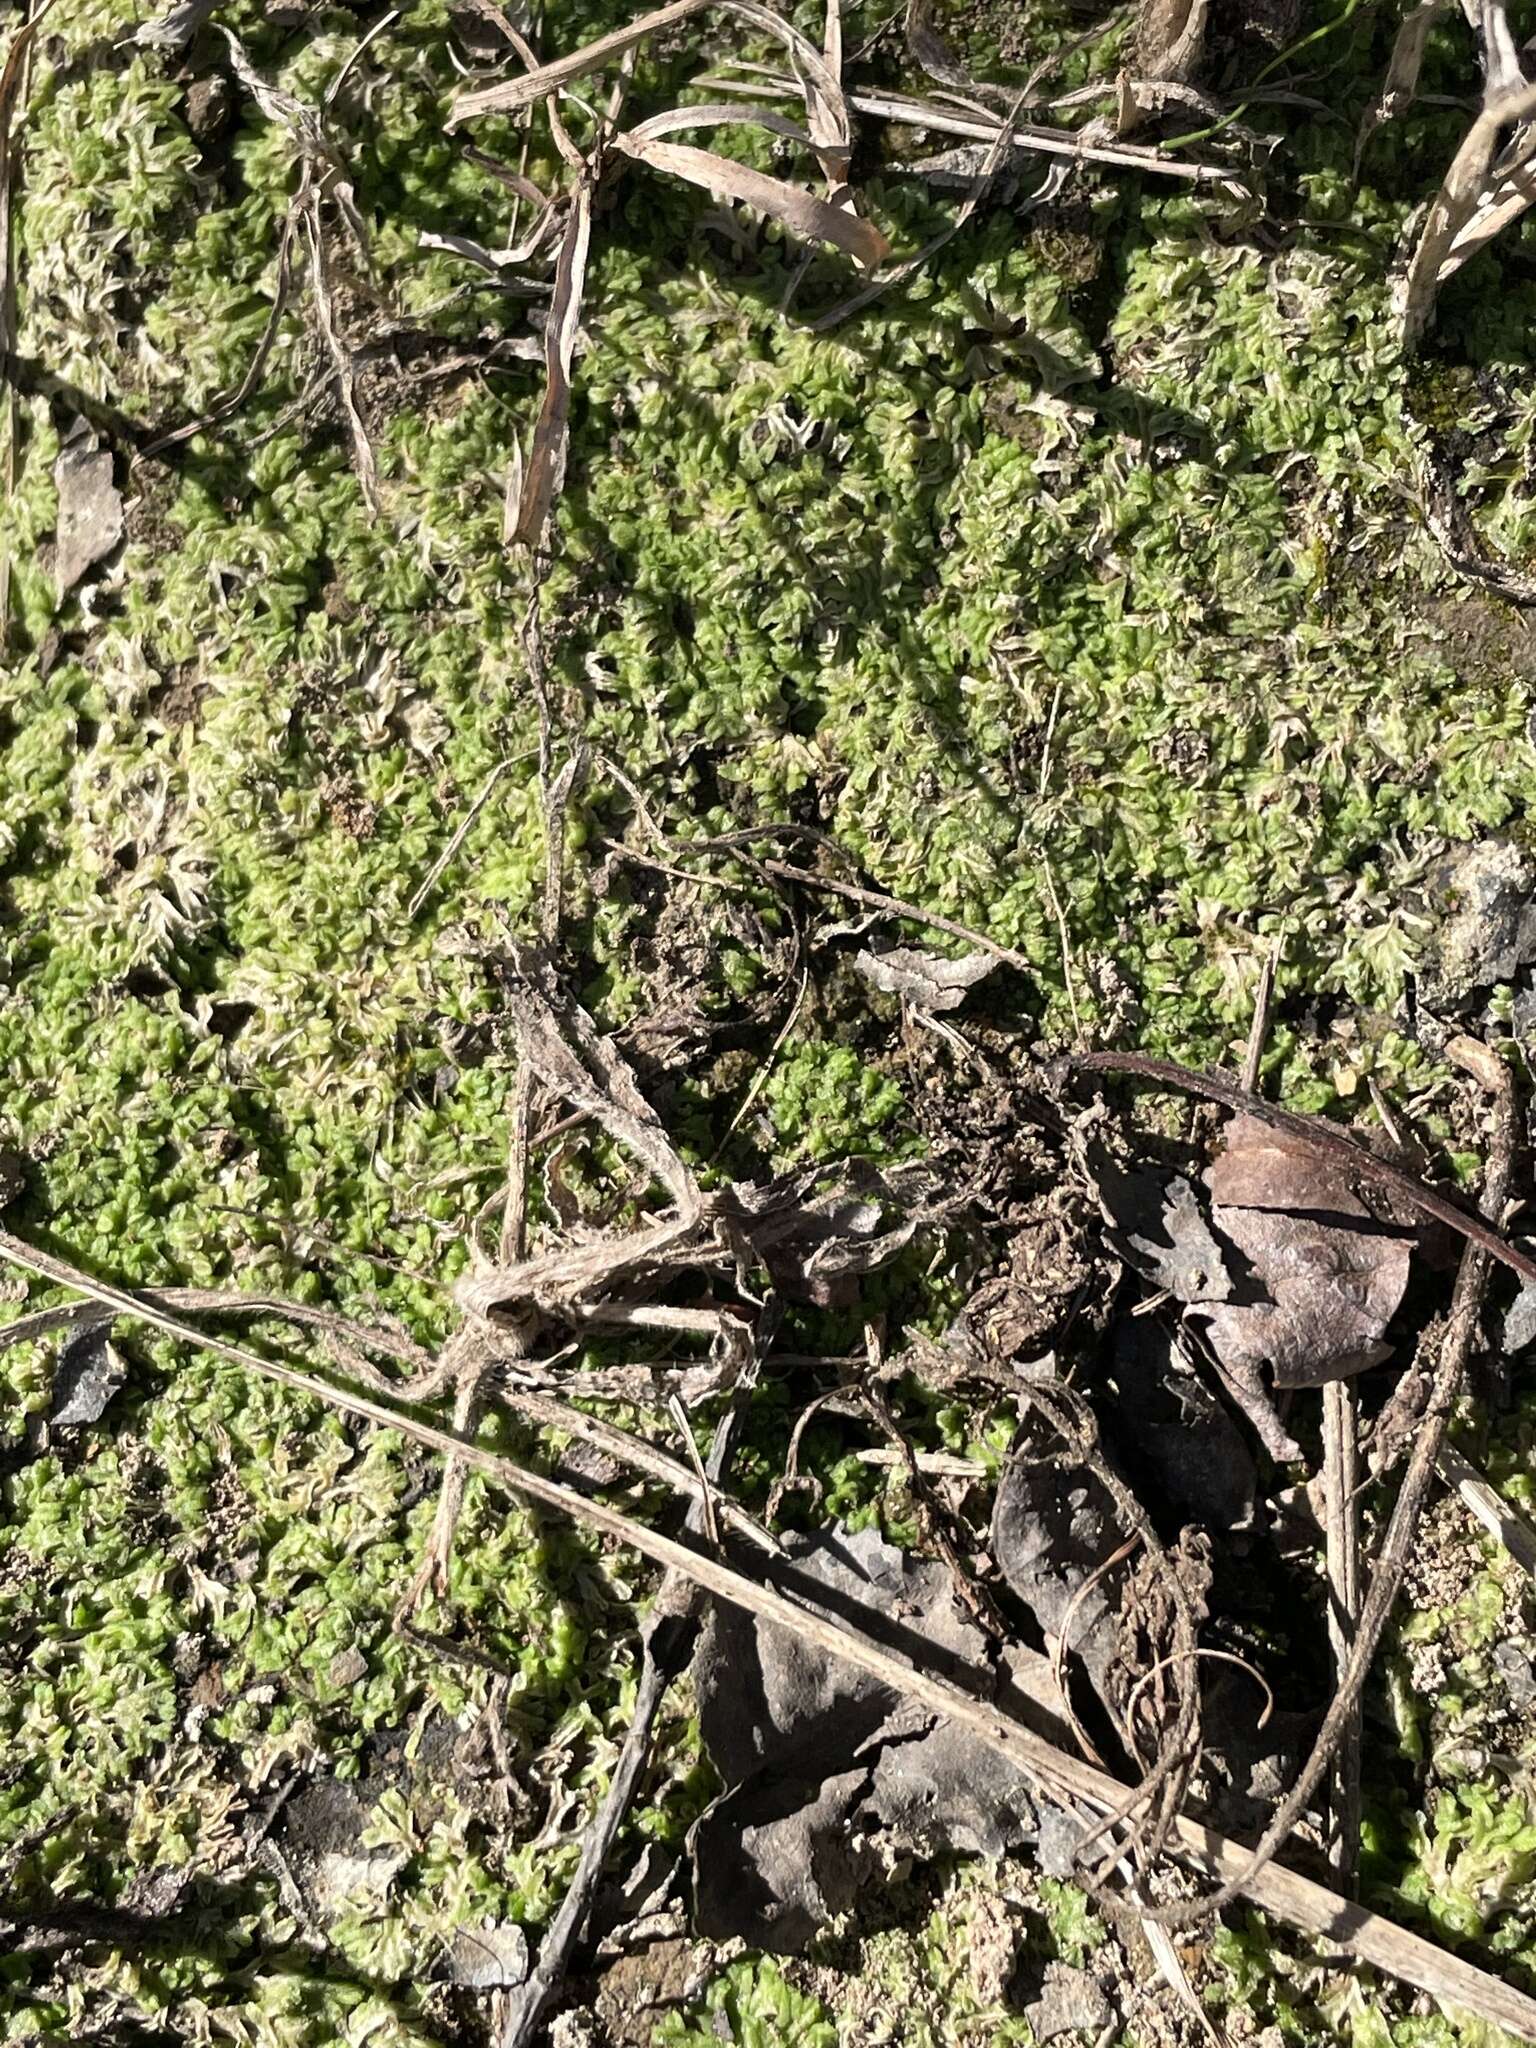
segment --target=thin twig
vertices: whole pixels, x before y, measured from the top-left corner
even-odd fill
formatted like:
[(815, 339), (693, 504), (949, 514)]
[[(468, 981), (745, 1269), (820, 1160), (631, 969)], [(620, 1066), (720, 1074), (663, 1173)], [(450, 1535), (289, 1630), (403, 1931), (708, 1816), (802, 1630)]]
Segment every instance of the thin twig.
[[(1358, 1489), (1358, 1406), (1353, 1384), (1341, 1378), (1327, 1383), (1323, 1390), (1323, 1427), (1328, 1631), (1337, 1687), (1342, 1690), (1359, 1621), (1360, 1601)], [(1358, 1699), (1341, 1731), (1331, 1773), (1329, 1865), (1340, 1889), (1354, 1895), (1361, 1811), (1361, 1719)]]
[[(1196, 163), (1169, 156), (1156, 148), (1095, 143), (1074, 132), (1029, 124), (1008, 125), (982, 111), (966, 112), (930, 99), (884, 93), (856, 92), (846, 95), (849, 109), (926, 131), (991, 144), (1001, 133), (1008, 147), (1044, 155), (1158, 174), (1240, 191), (1247, 189), (1234, 171), (1220, 166)], [(703, 88), (722, 87), (745, 96), (777, 98), (797, 95), (793, 82), (768, 73), (768, 82), (756, 85), (730, 77), (706, 77), (695, 82)]]
[(444, 848), (412, 895), (406, 907), (406, 921), (413, 921), (427, 897), (456, 855), (505, 774), (514, 766), (531, 758), (533, 749), (514, 757), (505, 757), (495, 765)]
[[(584, 1834), (579, 1867), (541, 1944), (537, 1962), (509, 2008), (496, 2048), (527, 2048), (564, 1981), (621, 1826), (631, 1808), (650, 1757), (656, 1723), (667, 1692), (688, 1661), (704, 1609), (698, 1586), (682, 1574), (670, 1570), (663, 1580), (644, 1630), (642, 1666), (629, 1725), (600, 1810)], [(744, 1410), (744, 1384), (720, 1423), (701, 1477), (705, 1492), (689, 1511), (685, 1529), (695, 1535), (705, 1526), (706, 1507), (718, 1487), (725, 1477), (735, 1433)]]
[(1061, 949), (1064, 984), (1073, 1026), (1074, 1040), (1082, 1042), (1082, 1023), (1076, 998), (1071, 963), (1070, 935), (1063, 907), (1057, 891), (1053, 870), (1048, 855), (1042, 854), (1042, 872), (1045, 880), (1047, 896), (1057, 925)]
[(1251, 1093), (1258, 1089), (1263, 1056), (1270, 1029), (1277, 974), (1284, 946), (1284, 933), (1276, 935), (1262, 965), (1254, 999), (1254, 1007), (1241, 1075), (1241, 1086)]
[[(922, 924), (957, 938), (1026, 974), (1032, 971), (1025, 956), (994, 941), (970, 927), (882, 891), (869, 889), (769, 858), (761, 863), (765, 872), (777, 878), (844, 897), (911, 922)], [(1531, 1268), (1536, 1276), (1536, 1261)]]

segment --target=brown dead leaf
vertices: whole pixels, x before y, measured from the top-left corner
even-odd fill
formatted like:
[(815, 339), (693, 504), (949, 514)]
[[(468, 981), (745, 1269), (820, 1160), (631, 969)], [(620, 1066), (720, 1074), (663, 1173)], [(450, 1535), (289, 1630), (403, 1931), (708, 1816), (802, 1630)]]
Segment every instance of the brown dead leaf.
[(1203, 1304), (1208, 1336), (1219, 1361), (1237, 1380), (1251, 1381), (1257, 1367), (1266, 1366), (1277, 1388), (1312, 1386), (1359, 1372), (1390, 1355), (1383, 1335), (1407, 1285), (1413, 1241), (1394, 1227), (1377, 1222), (1347, 1169), (1308, 1145), (1245, 1115), (1230, 1123), (1225, 1149), (1207, 1172), (1215, 1227), (1243, 1254), (1267, 1300)]

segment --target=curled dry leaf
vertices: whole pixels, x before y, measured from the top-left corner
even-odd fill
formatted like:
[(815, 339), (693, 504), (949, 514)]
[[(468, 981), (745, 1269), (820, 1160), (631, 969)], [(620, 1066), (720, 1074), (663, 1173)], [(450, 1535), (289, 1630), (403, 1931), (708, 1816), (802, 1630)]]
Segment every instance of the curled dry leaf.
[(723, 201), (744, 203), (773, 218), (804, 239), (825, 241), (838, 247), (870, 270), (888, 253), (889, 243), (877, 228), (849, 210), (733, 160), (693, 146), (659, 141), (635, 131), (613, 137), (612, 147), (635, 160), (699, 186)]
[(512, 529), (512, 539), (531, 548), (540, 544), (563, 483), (568, 453), (571, 383), (590, 247), (593, 193), (592, 177), (584, 173), (578, 180), (568, 214), (557, 263), (553, 298), (545, 329), (546, 384)]
[(1167, 96), (1165, 88), (1187, 84), (1198, 71), (1203, 54), (1211, 0), (1143, 0), (1139, 12), (1133, 77), (1125, 78), (1119, 98), (1117, 130), (1122, 136), (1130, 134), (1147, 112), (1155, 110)]
[(854, 958), (856, 970), (877, 989), (909, 1001), (918, 1012), (928, 1014), (958, 1009), (967, 991), (988, 975), (998, 963), (992, 955), (978, 951), (953, 959), (917, 948), (897, 948), (878, 955), (863, 950)]
[(1142, 0), (1137, 27), (1137, 72), (1151, 80), (1185, 83), (1195, 74), (1202, 56), (1210, 9), (1209, 0)]
[[(782, 1953), (800, 1948), (889, 1866), (892, 1852), (930, 1856), (950, 1851), (998, 1856), (1037, 1833), (1040, 1809), (1023, 1776), (953, 1724), (827, 1654), (819, 1646), (735, 1607), (714, 1606), (694, 1663), (702, 1738), (726, 1788), (690, 1835), (696, 1926), (715, 1940), (736, 1937)], [(789, 1584), (814, 1606), (893, 1634), (908, 1653), (987, 1680), (982, 1632), (956, 1609), (949, 1574), (941, 1565), (909, 1558), (870, 1529), (852, 1535), (830, 1530), (789, 1544)]]
[(180, 0), (177, 4), (146, 22), (125, 40), (137, 46), (179, 51), (188, 47), (196, 33), (218, 4), (218, 0)]
[(1216, 1229), (1243, 1254), (1268, 1300), (1223, 1302), (1203, 1308), (1212, 1349), (1233, 1377), (1250, 1379), (1264, 1365), (1280, 1388), (1311, 1386), (1357, 1373), (1389, 1356), (1383, 1333), (1406, 1291), (1413, 1240), (1399, 1229), (1377, 1221), (1348, 1170), (1317, 1150), (1248, 1116), (1236, 1116), (1228, 1128), (1225, 1148), (1207, 1172)]
[(1377, 127), (1402, 115), (1412, 103), (1415, 95), (1429, 33), (1445, 10), (1449, 0), (1419, 0), (1399, 25), (1381, 91), (1363, 118), (1356, 145), (1356, 171), (1366, 144)]
[[(1427, 327), (1440, 286), (1536, 200), (1536, 145), (1522, 127), (1536, 111), (1536, 87), (1528, 86), (1488, 101), (1471, 126), (1434, 199), (1399, 296), (1399, 315), (1405, 344), (1411, 346)], [(1517, 131), (1507, 149), (1499, 155), (1500, 137), (1512, 127)]]

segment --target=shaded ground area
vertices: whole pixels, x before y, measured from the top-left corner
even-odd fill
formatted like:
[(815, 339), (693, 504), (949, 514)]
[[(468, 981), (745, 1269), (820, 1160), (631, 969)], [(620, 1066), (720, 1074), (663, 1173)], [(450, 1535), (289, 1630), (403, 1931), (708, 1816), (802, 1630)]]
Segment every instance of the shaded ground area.
[[(1423, 515), (1425, 460), (1451, 461), (1484, 545), (1520, 567), (1531, 555), (1530, 245), (1518, 229), (1445, 288), (1431, 342), (1410, 367), (1389, 316), (1392, 265), (1463, 133), (1476, 71), (1459, 21), (1434, 30), (1418, 103), (1353, 157), (1397, 24), (1382, 7), (1283, 25), (1237, 9), (1218, 25), (1208, 83), (1228, 98), (1316, 28), (1276, 76), (1307, 101), (1251, 104), (1262, 206), (1091, 169), (1031, 212), (1028, 168), (910, 280), (824, 334), (811, 329), (857, 282), (845, 260), (634, 166), (598, 204), (554, 564), (540, 594), (502, 536), (509, 461), (538, 409), (541, 290), (488, 276), (429, 235), (513, 245), (530, 211), (442, 125), (475, 29), (450, 9), (226, 7), (179, 52), (133, 41), (143, 16), (118, 0), (63, 0), (40, 34), (21, 117), (13, 473), (0, 513), (9, 605), (0, 693), (0, 1053), (7, 1226), (125, 1284), (269, 1289), (443, 1342), (480, 1208), (504, 1179), (518, 1059), (503, 989), (508, 946), (540, 930), (549, 825), (538, 776), (589, 750), (565, 807), (560, 974), (631, 1061), (674, 1144), (711, 1186), (845, 1157), (929, 1167), (973, 1204), (845, 1301), (792, 1307), (749, 1431), (735, 1489), (762, 1510), (802, 1404), (881, 1321), (890, 1341), (941, 1334), (979, 1296), (1007, 1353), (1096, 1372), (1121, 1271), (1029, 1059), (1082, 1038), (1235, 1067), (1274, 942), (1285, 949), (1262, 1081), (1273, 1100), (1367, 1119), (1378, 1095), (1437, 1173), (1475, 1178), (1487, 1131), (1440, 1060), (1446, 1027), (1526, 1031), (1533, 649), (1521, 616), (1455, 578)], [(448, 1581), (407, 1641), (391, 1625), (434, 1515), (435, 1459), (142, 1329), (119, 1331), (117, 1387), (94, 1420), (61, 1422), (57, 1344), (0, 1350), (0, 1888), (32, 1928), (0, 1965), (9, 2037), (403, 2043), (487, 2039), (496, 1965), (475, 1978), (456, 1943), (547, 1922), (629, 1720), (636, 1614), (655, 1582), (633, 1555), (471, 1482)], [(1438, 1505), (1367, 1714), (1368, 1894), (1520, 1975), (1532, 1964), (1529, 1582), (1450, 1497)], [(942, 1864), (897, 1872), (884, 1924), (833, 1932), (792, 1963), (665, 1949), (666, 2039), (1024, 2041), (1049, 1963), (1085, 1973), (1138, 2041), (1193, 2025), (1097, 1916), (1060, 1880)], [(224, 421), (147, 453), (241, 387), (273, 315), (296, 145), (233, 64), (226, 27), (263, 79), (330, 113), (370, 252), (335, 234), (325, 259), (380, 498), (372, 514), (312, 304), (295, 288), (251, 391)], [(1332, 1972), (1242, 1913), (1190, 1965), (1234, 2037), (1448, 2043), (1453, 2023)], [(933, 1031), (856, 960), (928, 934), (717, 857), (701, 882), (684, 842), (773, 826), (785, 859), (962, 922), (1016, 953)], [(925, 1540), (908, 1477), (859, 1420), (830, 1410), (805, 1435), (801, 1516)], [(1128, 27), (1045, 5), (943, 23), (968, 60), (1011, 83), (1061, 51), (1052, 91), (1113, 77)], [(683, 1693), (668, 1711), (623, 1859), (673, 1855), (714, 1790)], [(541, 1128), (535, 1221), (580, 1229), (642, 1208), (610, 1147)], [(954, 213), (954, 198), (902, 173), (911, 135), (865, 122), (854, 173), (862, 205), (905, 255)], [(1018, 1409), (903, 1381), (890, 1394), (910, 1442), (997, 1475)], [(631, 91), (647, 111), (751, 38), (704, 17), (647, 50)], [(1529, 1500), (1532, 1414), (1516, 1368), (1513, 1406), (1467, 1439), (1509, 1498)], [(1144, 1103), (1133, 1147), (1200, 1167), (1215, 1124)], [(497, 1415), (485, 1439), (601, 1487), (563, 1440)], [(549, 141), (499, 119), (471, 141), (551, 184)], [(601, 1957), (579, 1989), (600, 2042), (645, 1987), (603, 1988)], [(583, 4), (544, 25), (543, 50), (571, 49), (624, 14)], [(1399, 1362), (1445, 1301), (1428, 1278), (1391, 1331)], [(1319, 1588), (1303, 1562), (1309, 1685), (1323, 1699)], [(1260, 1612), (1245, 1646), (1283, 1666), (1301, 1637)], [(529, 664), (529, 598), (542, 621), (547, 723)], [(882, 28), (874, 7), (848, 11), (850, 49)], [(1266, 1499), (1307, 1474), (1263, 1463)], [(875, 73), (910, 69), (890, 34)]]

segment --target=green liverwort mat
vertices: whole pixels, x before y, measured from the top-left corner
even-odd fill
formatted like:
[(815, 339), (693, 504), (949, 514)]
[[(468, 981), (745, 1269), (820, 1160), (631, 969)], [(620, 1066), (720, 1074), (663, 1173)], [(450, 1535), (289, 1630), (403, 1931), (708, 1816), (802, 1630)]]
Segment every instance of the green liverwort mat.
[[(537, 360), (466, 361), (499, 337), (536, 343), (548, 292), (491, 277), (433, 236), (514, 245), (531, 209), (443, 124), (475, 35), (442, 0), (382, 10), (229, 0), (182, 50), (140, 38), (136, 0), (56, 0), (13, 118), (18, 323), (0, 521), (9, 620), (0, 671), (0, 1129), (9, 1226), (124, 1284), (265, 1286), (443, 1341), (474, 1215), (503, 1178), (514, 1071), (488, 961), (539, 930), (547, 844), (527, 619), (537, 597), (554, 766), (589, 746), (565, 827), (565, 974), (604, 1029), (642, 1031), (680, 1012), (696, 1056), (664, 1076), (667, 1128), (699, 1171), (925, 1158), (935, 1142), (909, 1062), (839, 954), (797, 1006), (789, 916), (772, 893), (696, 900), (610, 856), (645, 809), (673, 841), (783, 824), (828, 834), (857, 877), (1018, 951), (1000, 1024), (1047, 1049), (1081, 1031), (1200, 1065), (1234, 1058), (1273, 942), (1286, 941), (1266, 1082), (1297, 1108), (1350, 1108), (1379, 1086), (1467, 1168), (1479, 1149), (1400, 1005), (1432, 941), (1435, 876), (1450, 849), (1497, 834), (1523, 859), (1536, 778), (1529, 627), (1448, 570), (1417, 502), (1424, 452), (1449, 453), (1484, 545), (1523, 567), (1535, 546), (1530, 233), (1518, 227), (1446, 287), (1427, 348), (1405, 362), (1390, 313), (1392, 265), (1462, 135), (1476, 68), (1459, 16), (1432, 31), (1419, 104), (1353, 154), (1398, 24), (1390, 4), (1224, 24), (1214, 85), (1233, 89), (1337, 12), (1337, 25), (1274, 75), (1301, 96), (1249, 106), (1273, 153), (1230, 134), (1189, 150), (1254, 164), (1260, 207), (1129, 172), (1078, 171), (1039, 209), (999, 192), (917, 273), (837, 327), (811, 331), (860, 281), (844, 259), (636, 164), (601, 189), (576, 355), (569, 468), (542, 590), (502, 537), (508, 468), (540, 405)], [(447, 1981), (458, 1933), (547, 1922), (627, 1725), (647, 1575), (625, 1554), (470, 1486), (449, 1589), (420, 1619), (473, 1643), (476, 1664), (404, 1640), (390, 1625), (434, 1513), (432, 1460), (137, 1330), (100, 1421), (50, 1433), (56, 1345), (0, 1349), (0, 1910), (74, 1912), (84, 1948), (39, 1937), (0, 1957), (0, 2040), (228, 2040), (274, 2048), (483, 2041), (488, 2001)], [(1529, 1637), (1530, 1587), (1458, 1522), (1426, 1559), (1379, 1704), (1380, 1795), (1368, 1819), (1369, 1881), (1396, 1911), (1536, 1968), (1529, 1722), (1498, 1705), (1495, 1642)], [(863, 1946), (676, 1983), (665, 2040), (1007, 2042), (1028, 2036), (977, 1928), (1006, 1920), (1037, 1963), (1082, 1970), (1108, 1936), (1079, 1893), (1026, 1871), (918, 1873)], [(1257, 2038), (1422, 2048), (1480, 2036), (1334, 1977), (1247, 1921), (1222, 1933), (1208, 1995)], [(325, 114), (367, 250), (328, 212), (328, 321), (362, 363), (354, 405), (377, 464), (379, 516), (365, 503), (300, 226), (262, 372), (227, 418), (146, 455), (240, 389), (275, 316), (285, 220), (301, 177), (294, 131), (234, 68), (226, 30), (267, 86)], [(1114, 80), (1128, 37), (1058, 0), (938, 11), (965, 61), (1015, 86), (1056, 50), (1050, 93)], [(960, 203), (901, 170), (928, 142), (866, 122), (854, 162), (861, 207), (907, 257)], [(712, 1790), (680, 1692), (626, 1841), (673, 1851)], [(61, 456), (109, 451), (125, 538), (60, 591)], [(704, 14), (639, 54), (629, 96), (637, 114), (675, 104), (712, 60), (783, 55)], [(901, 1479), (810, 1440), (827, 1511), (917, 1534)], [(924, 1254), (878, 1300), (894, 1319), (940, 1328), (970, 1281)], [(563, 174), (545, 128), (493, 119), (468, 140), (550, 190)], [(924, 1441), (996, 1464), (1007, 1427), (934, 1396)], [(614, 0), (549, 9), (540, 48), (568, 50), (627, 18)], [(1489, 1467), (1514, 1496), (1529, 1487), (1530, 1403), (1499, 1425)], [(804, 183), (813, 171), (771, 135), (715, 130), (710, 145)], [(579, 1208), (623, 1163), (571, 1156), (561, 1197)], [(839, 1354), (859, 1345), (859, 1317), (828, 1315), (795, 1341)], [(860, 0), (843, 23), (850, 53), (880, 31), (889, 9)], [(742, 1451), (744, 1491), (776, 1478), (779, 1440)], [(414, 899), (497, 768), (496, 787), (418, 906)], [(906, 77), (889, 27), (874, 70)], [(12, 1315), (46, 1300), (3, 1281)]]

